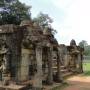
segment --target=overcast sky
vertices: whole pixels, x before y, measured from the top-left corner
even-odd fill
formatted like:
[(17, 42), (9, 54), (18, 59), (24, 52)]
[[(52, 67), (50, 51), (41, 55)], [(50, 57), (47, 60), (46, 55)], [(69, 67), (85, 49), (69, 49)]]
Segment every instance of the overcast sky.
[(78, 44), (81, 40), (85, 40), (89, 43), (87, 44), (90, 44), (90, 39), (89, 41), (90, 35), (90, 0), (19, 0), (22, 2), (32, 6), (31, 13), (32, 13), (32, 17), (35, 17), (38, 13), (42, 11), (43, 13), (48, 14), (49, 14), (50, 17), (53, 18), (54, 21), (52, 25), (57, 31), (58, 32), (55, 37), (56, 37), (59, 43), (61, 44), (65, 43), (64, 44), (68, 45), (70, 43), (71, 39), (75, 39)]

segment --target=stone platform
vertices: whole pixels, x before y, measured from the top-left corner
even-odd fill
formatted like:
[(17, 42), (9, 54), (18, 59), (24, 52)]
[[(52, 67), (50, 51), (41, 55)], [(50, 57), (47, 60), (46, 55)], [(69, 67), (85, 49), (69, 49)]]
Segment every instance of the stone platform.
[(11, 84), (7, 86), (5, 86), (1, 84), (0, 85), (0, 90), (26, 90), (26, 86), (22, 85), (15, 85)]

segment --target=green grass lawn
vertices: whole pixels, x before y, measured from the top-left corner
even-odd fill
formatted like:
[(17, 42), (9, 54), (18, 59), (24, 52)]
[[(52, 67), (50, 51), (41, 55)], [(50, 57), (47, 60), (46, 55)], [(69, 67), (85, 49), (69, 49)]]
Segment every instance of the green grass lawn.
[(83, 67), (84, 73), (83, 75), (88, 76), (90, 76), (90, 63), (83, 63)]

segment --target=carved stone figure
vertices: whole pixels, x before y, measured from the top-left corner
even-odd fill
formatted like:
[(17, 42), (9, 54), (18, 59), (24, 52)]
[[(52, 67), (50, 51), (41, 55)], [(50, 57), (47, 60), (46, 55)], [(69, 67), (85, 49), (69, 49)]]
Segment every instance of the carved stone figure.
[(9, 73), (8, 68), (8, 64), (7, 57), (8, 49), (4, 40), (2, 40), (2, 42), (0, 46), (0, 57), (1, 55), (0, 60), (0, 70), (2, 73), (2, 80), (4, 85), (7, 85), (8, 83), (8, 74), (9, 76), (8, 71)]

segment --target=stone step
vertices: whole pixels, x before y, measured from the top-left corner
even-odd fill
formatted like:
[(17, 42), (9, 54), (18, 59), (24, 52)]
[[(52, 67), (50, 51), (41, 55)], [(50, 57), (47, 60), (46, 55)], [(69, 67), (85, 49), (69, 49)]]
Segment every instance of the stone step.
[(51, 68), (56, 69), (57, 69), (57, 66), (54, 66)]
[[(60, 66), (60, 69), (66, 69), (66, 67), (64, 66)], [(52, 68), (56, 68), (57, 70), (57, 66), (53, 66)]]
[(76, 72), (78, 70), (72, 69), (71, 72)]
[[(67, 73), (69, 71), (67, 69), (63, 69), (62, 68), (61, 73)], [(56, 71), (58, 70), (53, 70), (54, 73), (58, 72)]]
[(61, 73), (67, 73), (69, 71), (67, 69), (63, 69), (62, 68)]
[(19, 85), (15, 85), (11, 84), (12, 85), (3, 86), (5, 85), (0, 85), (0, 90), (26, 90), (27, 86), (23, 85), (24, 86)]
[(62, 69), (66, 69), (66, 67), (62, 65), (62, 66), (59, 67)]
[(68, 73), (64, 73), (63, 72), (62, 77), (66, 77), (72, 75), (74, 73), (70, 72), (66, 72)]

